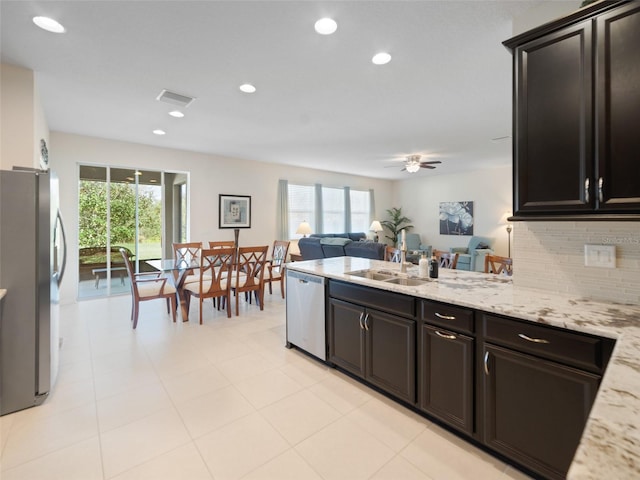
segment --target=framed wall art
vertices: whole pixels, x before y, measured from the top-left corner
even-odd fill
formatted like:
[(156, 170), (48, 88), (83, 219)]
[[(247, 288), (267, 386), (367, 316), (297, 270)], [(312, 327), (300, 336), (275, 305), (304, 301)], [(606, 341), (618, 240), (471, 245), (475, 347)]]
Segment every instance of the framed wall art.
[(251, 228), (251, 196), (219, 194), (219, 228)]
[(463, 202), (440, 202), (439, 207), (439, 212), (440, 234), (447, 235), (473, 235), (473, 227), (474, 223), (473, 214), (473, 201), (465, 201)]

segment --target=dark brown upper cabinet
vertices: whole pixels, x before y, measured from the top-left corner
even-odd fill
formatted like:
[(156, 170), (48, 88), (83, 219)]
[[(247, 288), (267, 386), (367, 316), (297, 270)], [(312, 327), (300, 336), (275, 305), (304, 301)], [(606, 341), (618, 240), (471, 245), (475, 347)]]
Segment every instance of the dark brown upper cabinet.
[(607, 219), (640, 220), (640, 135), (636, 132), (640, 121), (640, 21), (640, 2), (599, 2), (569, 16), (520, 35), (504, 43), (513, 52), (514, 96), (513, 102), (514, 156), (514, 220)]

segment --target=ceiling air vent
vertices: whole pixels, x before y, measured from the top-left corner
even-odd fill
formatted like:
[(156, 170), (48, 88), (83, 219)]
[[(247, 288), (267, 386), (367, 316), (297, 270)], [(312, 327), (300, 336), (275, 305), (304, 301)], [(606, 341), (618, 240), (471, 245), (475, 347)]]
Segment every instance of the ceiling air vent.
[(157, 100), (167, 103), (185, 108), (189, 106), (193, 102), (194, 98), (169, 91), (165, 89), (157, 96)]

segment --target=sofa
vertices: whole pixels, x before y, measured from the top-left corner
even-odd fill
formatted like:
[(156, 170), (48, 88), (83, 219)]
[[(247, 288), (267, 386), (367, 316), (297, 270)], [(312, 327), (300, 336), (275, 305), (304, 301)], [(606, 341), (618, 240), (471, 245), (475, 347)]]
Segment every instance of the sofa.
[(489, 237), (477, 236), (472, 236), (467, 247), (456, 247), (450, 248), (450, 252), (459, 254), (456, 268), (459, 270), (465, 270), (483, 272), (484, 270), (484, 260), (486, 255), (494, 253), (493, 249), (494, 239)]
[(313, 234), (311, 236), (302, 238), (298, 242), (298, 246), (303, 260), (307, 260), (345, 256), (349, 256), (367, 258), (379, 260), (384, 260), (385, 249), (386, 245), (381, 243), (366, 241), (366, 234), (362, 232), (355, 233)]

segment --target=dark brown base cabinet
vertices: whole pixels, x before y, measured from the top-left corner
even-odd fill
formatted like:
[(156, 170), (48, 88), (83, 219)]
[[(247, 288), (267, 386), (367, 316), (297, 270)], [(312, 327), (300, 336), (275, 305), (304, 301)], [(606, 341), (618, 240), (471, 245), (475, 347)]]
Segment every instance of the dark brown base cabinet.
[(415, 347), (417, 322), (340, 300), (330, 299), (329, 329), (329, 361), (406, 402), (415, 404), (416, 393), (415, 380), (416, 351)]
[(483, 380), (484, 410), (484, 443), (491, 448), (549, 478), (565, 478), (578, 445), (600, 382), (600, 376), (488, 344), (483, 348), (487, 358), (487, 373)]
[(475, 435), (474, 411), (475, 398), (474, 381), (475, 326), (473, 310), (426, 300), (420, 302), (418, 385), (418, 407), (422, 410), (469, 435)]
[(613, 340), (563, 330), (490, 314), (482, 314), (478, 321), (481, 326), (480, 337), (483, 343), (480, 351), (482, 362), (479, 403), (482, 407), (483, 429), (482, 441), (485, 445), (547, 478), (558, 479), (565, 478), (579, 442), (600, 383), (601, 377), (613, 349)]
[[(599, 385), (614, 345), (613, 340), (451, 305), (334, 280), (330, 280), (327, 319), (329, 363), (348, 372), (483, 445), (542, 478), (557, 479), (565, 477), (578, 445)], [(421, 312), (416, 317), (416, 306)]]
[(473, 412), (474, 408), (474, 339), (470, 337), (422, 323), (420, 329), (419, 370), (419, 408), (452, 426), (470, 435), (474, 432)]

